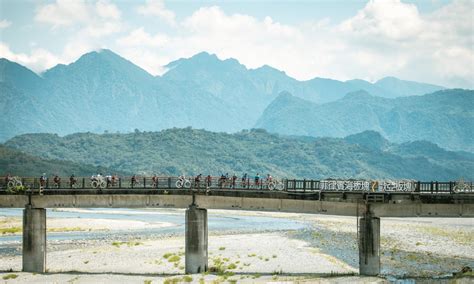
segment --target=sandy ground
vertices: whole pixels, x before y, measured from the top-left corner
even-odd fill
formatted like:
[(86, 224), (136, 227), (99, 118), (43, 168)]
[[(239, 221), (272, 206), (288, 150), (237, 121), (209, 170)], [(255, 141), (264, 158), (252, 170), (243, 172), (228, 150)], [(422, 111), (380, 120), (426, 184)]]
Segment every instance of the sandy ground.
[[(51, 232), (80, 231), (91, 231), (114, 230), (133, 230), (149, 228), (159, 228), (175, 226), (175, 224), (166, 222), (146, 222), (135, 220), (125, 220), (82, 218), (47, 218), (47, 230)], [(22, 222), (21, 218), (0, 216), (0, 229), (9, 228), (22, 228)], [(17, 233), (21, 235), (21, 232)]]
[[(285, 218), (302, 221), (312, 224), (309, 229), (285, 232), (217, 235), (211, 232), (209, 236), (209, 267), (221, 268), (221, 273), (215, 273), (184, 276), (184, 236), (120, 240), (88, 240), (71, 243), (65, 242), (63, 246), (48, 245), (47, 263), (48, 274), (21, 273), (21, 255), (13, 254), (0, 255), (0, 279), (16, 274), (16, 279), (2, 280), (14, 283), (106, 283), (115, 282), (146, 283), (147, 279), (154, 283), (179, 281), (206, 282), (287, 282), (338, 283), (383, 283), (387, 281), (383, 278), (360, 277), (356, 275), (358, 271), (357, 218), (305, 214), (250, 212), (240, 212), (231, 214)], [(382, 274), (387, 279), (420, 277), (417, 282), (431, 283), (434, 277), (446, 277), (466, 266), (474, 267), (474, 220), (469, 218), (459, 219), (435, 218), (383, 218), (381, 222), (381, 252)], [(170, 223), (93, 219), (81, 219), (80, 225), (83, 230), (131, 230), (152, 226), (174, 226)], [(48, 222), (48, 228), (78, 228), (78, 220), (50, 218)], [(0, 217), (0, 228), (18, 223), (19, 219)], [(457, 283), (473, 283), (473, 278), (463, 278)], [(221, 214), (226, 212), (217, 210), (212, 212)], [(172, 261), (166, 255), (174, 256)]]

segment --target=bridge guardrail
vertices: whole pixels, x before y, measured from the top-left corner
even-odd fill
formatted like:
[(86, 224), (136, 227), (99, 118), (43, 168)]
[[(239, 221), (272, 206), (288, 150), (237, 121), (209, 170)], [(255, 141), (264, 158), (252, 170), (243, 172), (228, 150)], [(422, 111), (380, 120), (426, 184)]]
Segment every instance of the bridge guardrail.
[(404, 192), (435, 193), (470, 193), (474, 192), (473, 182), (456, 181), (442, 182), (435, 181), (431, 182), (425, 182), (409, 180), (401, 180), (397, 181), (391, 180), (382, 180), (380, 181), (368, 180), (305, 180), (288, 179), (285, 183), (286, 184), (285, 189), (289, 191), (351, 191), (374, 192)]
[[(53, 177), (48, 178), (42, 187), (40, 182), (40, 178), (32, 177), (15, 177), (15, 185), (18, 186), (18, 180), (21, 184), (21, 187), (33, 189), (54, 189), (58, 188), (67, 189), (168, 189), (190, 188), (201, 189), (236, 189), (243, 190), (247, 189), (258, 190), (266, 190), (270, 189), (279, 190), (284, 190), (290, 192), (309, 192), (313, 191), (330, 192), (344, 191), (384, 193), (391, 192), (411, 192), (436, 194), (443, 193), (449, 194), (458, 193), (474, 193), (473, 182), (467, 181), (455, 181), (443, 182), (433, 181), (427, 182), (408, 180), (342, 180), (328, 179), (324, 180), (296, 179), (273, 179), (269, 181), (265, 179), (259, 179), (258, 182), (252, 178), (248, 178), (244, 180), (240, 178), (232, 179), (234, 178), (223, 179), (220, 177), (211, 177), (209, 181), (206, 177), (202, 177), (200, 182), (195, 182), (194, 177), (185, 177), (184, 180), (179, 177), (159, 176), (154, 177), (138, 177), (132, 184), (132, 177), (116, 177), (114, 178), (100, 177), (95, 184), (90, 177), (79, 177), (75, 178), (76, 182), (71, 184), (69, 177), (60, 177), (60, 181), (56, 183)], [(7, 189), (8, 187), (5, 177), (0, 179), (0, 189)]]
[[(233, 178), (223, 179), (220, 177), (210, 177), (210, 181), (206, 177), (202, 177), (200, 181), (196, 182), (194, 177), (186, 177), (183, 179), (175, 176), (171, 177), (166, 176), (146, 177), (137, 177), (133, 183), (131, 177), (114, 177), (108, 178), (105, 176), (98, 177), (75, 177), (74, 182), (71, 182), (69, 177), (59, 177), (59, 181), (55, 182), (53, 177), (48, 177), (42, 186), (40, 178), (32, 177), (26, 177), (18, 178), (21, 182), (22, 186), (32, 189), (39, 189), (40, 187), (44, 189), (68, 189), (66, 188), (75, 189), (177, 189), (181, 188), (214, 189), (267, 189), (284, 190), (284, 180), (278, 179), (274, 179), (270, 182), (263, 179), (256, 180), (248, 178), (244, 180), (240, 178), (232, 179)], [(0, 179), (0, 189), (7, 189), (8, 185), (4, 177)]]

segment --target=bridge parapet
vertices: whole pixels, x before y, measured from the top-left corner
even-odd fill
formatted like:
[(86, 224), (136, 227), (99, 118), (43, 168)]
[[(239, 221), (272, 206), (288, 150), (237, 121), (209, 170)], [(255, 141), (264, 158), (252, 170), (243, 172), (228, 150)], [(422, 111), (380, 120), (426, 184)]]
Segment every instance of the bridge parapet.
[(333, 179), (320, 180), (304, 179), (240, 179), (216, 177), (204, 178), (197, 180), (184, 177), (128, 177), (103, 176), (99, 177), (77, 177), (73, 178), (65, 177), (57, 177), (56, 182), (53, 177), (42, 182), (40, 178), (28, 177), (12, 177), (8, 182), (6, 178), (0, 179), (0, 189), (11, 190), (20, 188), (39, 189), (69, 189), (73, 190), (82, 189), (181, 189), (198, 189), (217, 190), (221, 189), (244, 190), (272, 190), (294, 192), (328, 191), (347, 192), (371, 192), (375, 193), (398, 192), (441, 193), (474, 193), (474, 184), (470, 181), (432, 181), (428, 182), (409, 180), (357, 180), (349, 179), (345, 180)]

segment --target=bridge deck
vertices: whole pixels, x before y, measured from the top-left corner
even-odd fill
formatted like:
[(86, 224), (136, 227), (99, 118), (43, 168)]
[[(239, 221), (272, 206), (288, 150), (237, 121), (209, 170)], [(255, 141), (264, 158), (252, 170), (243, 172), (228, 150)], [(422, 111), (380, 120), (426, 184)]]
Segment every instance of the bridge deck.
[(23, 194), (0, 193), (0, 208), (23, 208), (28, 204), (35, 208), (187, 208), (193, 201), (193, 195), (198, 206), (209, 209), (251, 210), (305, 213), (317, 213), (335, 215), (357, 216), (363, 214), (369, 204), (376, 217), (413, 217), (417, 216), (432, 217), (474, 217), (474, 193), (459, 193), (455, 194), (443, 193), (428, 193), (406, 192), (387, 193), (355, 192), (334, 192), (314, 191), (310, 192), (298, 191), (240, 190), (194, 190), (176, 189), (172, 190), (152, 189), (122, 189), (96, 190), (46, 189), (41, 196), (37, 191)]

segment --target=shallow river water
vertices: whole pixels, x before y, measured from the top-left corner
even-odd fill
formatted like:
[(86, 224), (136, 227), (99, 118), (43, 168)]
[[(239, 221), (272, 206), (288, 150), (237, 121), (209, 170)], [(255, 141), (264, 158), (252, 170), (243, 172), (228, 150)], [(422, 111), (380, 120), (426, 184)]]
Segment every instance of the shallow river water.
[[(101, 239), (116, 234), (126, 238), (129, 235), (147, 237), (155, 235), (175, 235), (184, 234), (185, 222), (184, 210), (153, 210), (121, 209), (116, 208), (112, 209), (89, 209), (74, 211), (67, 211), (47, 210), (47, 218), (74, 218), (128, 220), (151, 222), (164, 222), (173, 224), (173, 226), (154, 228), (135, 229), (132, 231), (123, 230), (80, 232), (68, 232), (64, 233), (54, 232), (48, 232), (47, 236), (48, 240), (58, 240)], [(208, 228), (210, 233), (215, 232), (225, 232), (229, 231), (237, 233), (248, 232), (283, 231), (304, 229), (309, 227), (310, 225), (304, 222), (281, 218), (258, 216), (232, 215), (232, 212), (224, 214), (208, 211)], [(22, 209), (1, 209), (0, 216), (17, 217), (22, 217)], [(19, 242), (23, 236), (20, 235), (0, 235), (0, 243)]]

